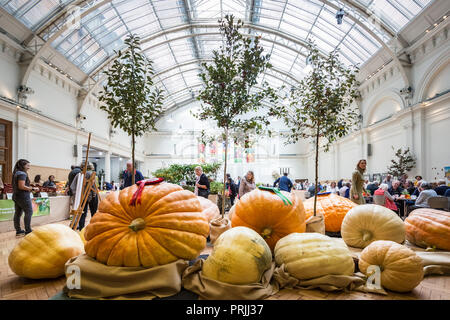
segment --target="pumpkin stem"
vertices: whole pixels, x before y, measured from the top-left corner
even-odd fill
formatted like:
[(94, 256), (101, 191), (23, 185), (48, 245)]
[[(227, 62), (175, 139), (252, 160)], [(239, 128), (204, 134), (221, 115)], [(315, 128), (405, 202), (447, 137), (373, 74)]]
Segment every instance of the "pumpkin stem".
[(269, 238), (272, 233), (272, 229), (268, 228), (264, 228), (261, 234), (261, 235), (264, 239)]
[(366, 241), (370, 240), (372, 236), (371, 232), (367, 231), (365, 231), (364, 230), (362, 239), (365, 241)]
[(141, 218), (136, 218), (138, 219), (134, 219), (129, 226), (129, 228), (135, 232), (136, 232), (145, 228), (145, 220)]

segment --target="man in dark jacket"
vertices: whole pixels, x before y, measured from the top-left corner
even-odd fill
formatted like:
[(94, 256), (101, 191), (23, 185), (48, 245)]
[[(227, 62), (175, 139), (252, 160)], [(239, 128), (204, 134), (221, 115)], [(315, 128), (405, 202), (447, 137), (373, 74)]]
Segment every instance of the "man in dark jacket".
[(72, 166), (71, 165), (71, 170), (68, 176), (68, 180), (67, 185), (68, 186), (67, 191), (67, 195), (72, 196), (73, 194), (73, 193), (70, 187), (71, 186), (74, 179), (77, 175), (78, 173), (82, 172), (82, 170), (80, 166), (74, 166), (76, 165)]
[(444, 196), (446, 191), (450, 188), (450, 187), (446, 186), (446, 184), (445, 180), (442, 179), (438, 181), (438, 187), (437, 187), (434, 189), (438, 196)]
[(204, 197), (204, 198), (208, 199), (209, 194), (210, 190), (210, 184), (209, 180), (205, 174), (203, 172), (202, 168), (198, 165), (195, 169), (196, 178), (195, 189), (195, 194), (198, 196)]
[(290, 192), (293, 186), (292, 182), (288, 177), (287, 178), (288, 174), (286, 171), (283, 176), (279, 178), (274, 182), (273, 187), (277, 187), (276, 186), (278, 183), (279, 187), (280, 190)]
[[(122, 187), (121, 186), (121, 190), (125, 188), (130, 187), (132, 184), (132, 173), (131, 175), (132, 168), (132, 162), (130, 161), (128, 162), (127, 163), (127, 170), (125, 170), (123, 175), (124, 183)], [(135, 169), (135, 183), (140, 182), (138, 181), (144, 180), (144, 176), (142, 174), (139, 170)]]

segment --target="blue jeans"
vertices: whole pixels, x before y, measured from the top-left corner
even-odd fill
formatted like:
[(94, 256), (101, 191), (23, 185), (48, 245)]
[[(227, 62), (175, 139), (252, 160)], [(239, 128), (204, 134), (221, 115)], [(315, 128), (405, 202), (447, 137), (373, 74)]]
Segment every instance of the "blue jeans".
[(31, 226), (31, 219), (33, 212), (32, 206), (32, 202), (30, 198), (26, 199), (14, 199), (15, 207), (14, 222), (14, 226), (17, 232), (21, 231), (20, 219), (22, 215), (23, 212), (25, 212), (24, 220), (25, 230), (27, 233), (32, 231)]

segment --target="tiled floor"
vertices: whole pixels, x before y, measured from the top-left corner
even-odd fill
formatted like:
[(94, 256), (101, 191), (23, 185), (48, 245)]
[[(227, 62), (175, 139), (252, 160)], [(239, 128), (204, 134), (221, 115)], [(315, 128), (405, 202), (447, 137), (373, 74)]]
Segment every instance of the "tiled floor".
[[(300, 290), (284, 289), (268, 299), (275, 300), (323, 300), (327, 299), (340, 300), (377, 300), (418, 299), (425, 300), (429, 299), (438, 300), (443, 299), (450, 300), (450, 277), (436, 276), (431, 276), (424, 279), (419, 286), (414, 289), (411, 293), (405, 294), (389, 293), (388, 296), (355, 292), (348, 293), (342, 292), (338, 292), (332, 293), (319, 290)], [(15, 232), (0, 233), (0, 300), (46, 300), (53, 296), (63, 288), (65, 281), (65, 277), (52, 280), (33, 280), (21, 278), (15, 275), (10, 269), (8, 265), (8, 255), (18, 241), (15, 237)], [(207, 247), (203, 253), (210, 253), (212, 247)], [(60, 222), (68, 225), (70, 221), (64, 221)]]

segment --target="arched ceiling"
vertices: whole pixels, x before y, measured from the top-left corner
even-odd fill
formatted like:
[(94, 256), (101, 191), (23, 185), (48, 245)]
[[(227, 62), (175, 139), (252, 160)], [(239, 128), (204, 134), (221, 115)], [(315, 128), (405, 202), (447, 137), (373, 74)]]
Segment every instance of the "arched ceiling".
[[(401, 41), (397, 36), (398, 32), (433, 0), (195, 0), (0, 0), (0, 5), (34, 32), (35, 36), (45, 43), (40, 50), (50, 45), (86, 74), (85, 87), (90, 94), (104, 80), (101, 73), (114, 58), (114, 50), (122, 49), (124, 37), (133, 32), (143, 39), (143, 48), (149, 58), (153, 60), (159, 86), (167, 92), (167, 108), (173, 108), (194, 98), (201, 85), (198, 75), (202, 62), (211, 58), (212, 50), (220, 47), (221, 41), (217, 20), (229, 13), (245, 21), (244, 32), (250, 35), (262, 35), (262, 44), (271, 57), (274, 68), (263, 75), (262, 79), (267, 80), (275, 87), (285, 83), (287, 89), (304, 76), (306, 48), (305, 43), (307, 39), (313, 39), (324, 54), (336, 48), (340, 48), (342, 61), (346, 64), (364, 64), (381, 48), (390, 48), (386, 45), (394, 39)], [(341, 25), (337, 25), (335, 16), (338, 8), (343, 8), (346, 14)], [(392, 60), (399, 60), (392, 52)], [(38, 51), (33, 61), (40, 58)]]

